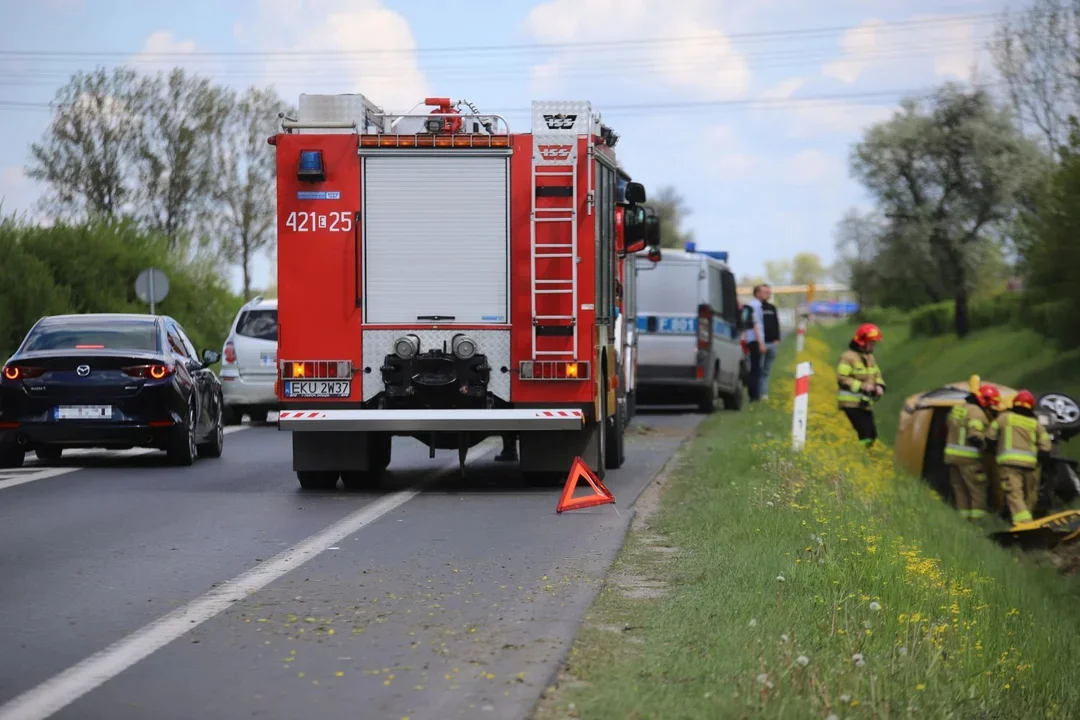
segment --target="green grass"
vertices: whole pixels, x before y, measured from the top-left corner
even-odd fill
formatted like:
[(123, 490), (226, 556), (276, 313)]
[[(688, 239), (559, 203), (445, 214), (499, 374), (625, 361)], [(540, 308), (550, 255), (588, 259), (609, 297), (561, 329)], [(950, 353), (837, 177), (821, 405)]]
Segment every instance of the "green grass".
[[(773, 406), (757, 406), (741, 413), (720, 413), (706, 421), (664, 490), (659, 512), (634, 527), (582, 629), (558, 683), (542, 699), (534, 718), (826, 718), (881, 717), (1034, 718), (1075, 716), (1080, 706), (1080, 669), (1068, 659), (1080, 657), (1080, 606), (1074, 581), (991, 543), (975, 528), (964, 523), (922, 483), (893, 471), (887, 447), (872, 455), (856, 450), (849, 429), (835, 411), (830, 382), (812, 383), (810, 434), (806, 451), (796, 455), (789, 450), (790, 410), (775, 399), (790, 393), (791, 346), (778, 359)], [(932, 374), (933, 357), (911, 352), (911, 378), (948, 379), (949, 367)], [(806, 348), (816, 367), (826, 364), (839, 347), (824, 348), (817, 330)], [(893, 370), (890, 387), (900, 381)]]
[[(1046, 340), (1033, 331), (997, 328), (976, 332), (961, 341), (953, 336), (911, 339), (905, 324), (882, 326), (884, 338), (875, 353), (888, 384), (888, 394), (875, 406), (880, 435), (890, 440), (894, 437), (904, 399), (908, 395), (947, 383), (967, 380), (973, 372), (988, 382), (996, 382), (1015, 388), (1026, 387), (1036, 392), (1060, 391), (1080, 399), (1080, 351), (1059, 352)], [(822, 335), (832, 347), (841, 348), (849, 339), (855, 325), (841, 324), (823, 330)]]

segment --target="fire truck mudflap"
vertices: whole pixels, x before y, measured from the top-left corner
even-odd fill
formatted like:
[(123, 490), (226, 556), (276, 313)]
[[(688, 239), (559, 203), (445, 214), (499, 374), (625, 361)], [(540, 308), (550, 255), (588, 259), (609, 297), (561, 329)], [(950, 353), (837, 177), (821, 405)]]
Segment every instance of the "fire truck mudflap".
[[(600, 474), (623, 463), (624, 404), (616, 402), (619, 368), (615, 360), (615, 279), (616, 135), (600, 122), (589, 103), (533, 103), (533, 133), (512, 133), (499, 116), (481, 114), (469, 102), (429, 97), (430, 114), (388, 114), (361, 95), (301, 95), (298, 119), (284, 118), (282, 132), (268, 141), (276, 147), (278, 187), (279, 429), (292, 433), (293, 467), (303, 488), (329, 489), (341, 478), (347, 486), (363, 487), (389, 466), (392, 436), (414, 437), (434, 449), (457, 449), (462, 464), (467, 450), (493, 435), (519, 443), (522, 471), (565, 475), (574, 457), (581, 456)], [(623, 211), (627, 237), (644, 238), (644, 188), (632, 182)]]

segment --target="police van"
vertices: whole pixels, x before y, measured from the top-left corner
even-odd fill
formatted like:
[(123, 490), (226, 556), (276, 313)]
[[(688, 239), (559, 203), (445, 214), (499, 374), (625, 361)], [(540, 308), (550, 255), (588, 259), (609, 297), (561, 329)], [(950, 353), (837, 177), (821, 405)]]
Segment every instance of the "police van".
[(685, 251), (664, 249), (660, 261), (651, 260), (642, 253), (637, 256), (637, 316), (638, 342), (637, 399), (639, 404), (680, 404), (694, 401), (703, 412), (713, 412), (721, 399), (726, 409), (739, 410), (743, 405), (748, 368), (740, 341), (741, 324), (739, 316), (736, 280), (728, 265), (726, 251), (696, 251), (693, 243), (687, 243)]

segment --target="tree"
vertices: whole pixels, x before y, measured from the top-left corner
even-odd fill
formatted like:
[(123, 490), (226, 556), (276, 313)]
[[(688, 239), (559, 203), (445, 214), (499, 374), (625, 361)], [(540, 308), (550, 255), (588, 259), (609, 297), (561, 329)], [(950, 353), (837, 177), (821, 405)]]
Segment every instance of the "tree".
[(769, 260), (764, 263), (765, 276), (771, 285), (785, 285), (790, 284), (793, 267), (792, 260)]
[(684, 197), (672, 186), (662, 186), (654, 195), (647, 204), (655, 209), (660, 222), (661, 242), (661, 248), (683, 248), (686, 242), (691, 241), (693, 237), (691, 232), (682, 230), (682, 223), (691, 212), (685, 203)]
[(110, 71), (100, 68), (88, 73), (78, 71), (56, 94), (53, 118), (41, 141), (31, 146), (31, 161), (25, 170), (28, 177), (44, 182), (49, 188), (41, 203), (44, 210), (60, 217), (118, 217), (128, 210), (135, 194), (133, 162), (139, 147), (142, 129), (140, 114), (144, 106), (145, 84), (133, 70), (120, 67)]
[(1077, 239), (1080, 228), (1080, 124), (1072, 118), (1069, 144), (1062, 149), (1060, 166), (1053, 175), (1045, 194), (1041, 196), (1034, 210), (1025, 217), (1025, 223), (1035, 237), (1026, 258), (1029, 292), (1034, 305), (1050, 311), (1045, 313), (1039, 329), (1053, 336), (1066, 347), (1080, 347), (1080, 323), (1075, 322), (1080, 307), (1080, 284), (1076, 280), (1075, 268), (1080, 267), (1080, 244)]
[(221, 171), (221, 181), (215, 190), (221, 213), (219, 219), (223, 256), (230, 261), (240, 263), (243, 275), (243, 293), (246, 300), (251, 297), (251, 263), (255, 254), (271, 245), (276, 237), (276, 157), (266, 143), (266, 138), (276, 132), (275, 123), (279, 111), (292, 112), (272, 89), (262, 90), (251, 87), (237, 100), (227, 118), (227, 128), (216, 153)]
[(824, 265), (821, 259), (816, 253), (804, 252), (796, 255), (791, 261), (791, 280), (794, 285), (806, 285), (812, 283), (821, 283), (828, 279), (829, 271)]
[(913, 278), (928, 289), (944, 285), (955, 302), (956, 335), (963, 338), (969, 330), (968, 302), (987, 243), (1002, 242), (1001, 229), (1016, 215), (1018, 199), (1032, 175), (1045, 169), (1039, 148), (1014, 125), (1010, 111), (996, 105), (985, 89), (966, 90), (949, 83), (925, 99), (906, 98), (892, 119), (872, 126), (852, 152), (852, 172), (876, 199), (890, 226), (884, 237), (891, 252), (890, 262), (917, 269)]
[(219, 145), (234, 102), (233, 94), (212, 84), (209, 79), (186, 74), (180, 67), (145, 82), (142, 112), (145, 122), (135, 163), (138, 181), (138, 218), (143, 226), (166, 237), (172, 250), (176, 250), (188, 239), (199, 234), (212, 217), (220, 167), (215, 161), (214, 148)]
[(1080, 110), (1080, 77), (1076, 64), (1080, 56), (1080, 0), (1034, 0), (1015, 18), (1006, 12), (991, 44), (994, 64), (1006, 83), (1011, 103), (1023, 121), (1035, 127), (1045, 140), (1050, 151), (1055, 153), (1068, 138), (1068, 118)]
[(880, 239), (884, 230), (882, 220), (874, 214), (861, 214), (856, 208), (850, 208), (838, 223), (835, 233), (837, 260), (837, 279), (847, 284), (855, 295), (860, 307), (868, 307), (873, 299), (873, 291), (880, 278), (876, 261), (880, 251)]

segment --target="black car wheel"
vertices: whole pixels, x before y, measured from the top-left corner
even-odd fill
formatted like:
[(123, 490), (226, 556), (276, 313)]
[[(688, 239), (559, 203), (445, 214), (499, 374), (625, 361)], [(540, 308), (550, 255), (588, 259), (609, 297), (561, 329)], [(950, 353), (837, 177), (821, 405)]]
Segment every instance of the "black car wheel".
[(217, 458), (221, 457), (223, 451), (224, 429), (223, 406), (219, 404), (219, 409), (214, 427), (207, 442), (198, 445), (197, 449), (199, 458)]
[(49, 446), (43, 446), (36, 448), (35, 453), (39, 460), (46, 462), (55, 462), (61, 459), (63, 451), (63, 447)]
[(196, 432), (196, 426), (197, 417), (194, 403), (190, 403), (188, 410), (188, 416), (184, 425), (177, 428), (167, 451), (168, 458), (173, 465), (182, 466), (188, 466), (192, 465), (197, 455)]
[(25, 453), (22, 447), (13, 444), (0, 444), (0, 468), (17, 468), (22, 467), (25, 457)]

